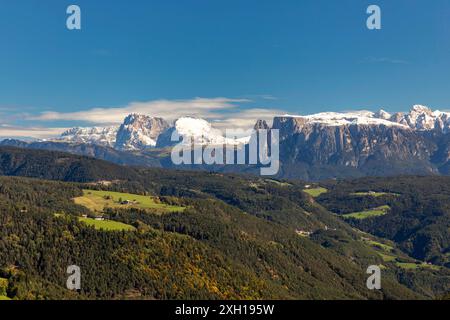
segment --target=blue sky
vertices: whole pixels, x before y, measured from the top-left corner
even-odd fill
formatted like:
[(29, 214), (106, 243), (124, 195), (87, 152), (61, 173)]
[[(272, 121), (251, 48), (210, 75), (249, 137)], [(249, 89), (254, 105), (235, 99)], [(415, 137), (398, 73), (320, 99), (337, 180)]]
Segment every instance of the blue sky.
[[(356, 109), (403, 111), (418, 103), (442, 110), (450, 110), (450, 1), (398, 0), (393, 1), (329, 0), (270, 0), (162, 0), (156, 1), (30, 0), (2, 1), (0, 7), (0, 36), (2, 43), (0, 54), (0, 136), (31, 136), (30, 130), (40, 131), (40, 136), (75, 125), (102, 125), (119, 122), (124, 113), (135, 111), (170, 117), (186, 113), (211, 119), (232, 122), (285, 112), (299, 114)], [(66, 7), (71, 4), (80, 5), (82, 12), (82, 31), (66, 30)], [(373, 31), (366, 29), (366, 8), (371, 4), (380, 5), (382, 12), (382, 30)]]

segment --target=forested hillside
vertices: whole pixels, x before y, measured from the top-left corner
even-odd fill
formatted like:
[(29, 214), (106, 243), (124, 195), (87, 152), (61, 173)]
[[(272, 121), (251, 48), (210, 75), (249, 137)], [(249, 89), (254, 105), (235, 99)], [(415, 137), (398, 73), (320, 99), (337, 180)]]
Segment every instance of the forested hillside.
[[(386, 280), (386, 285), (382, 292), (373, 292), (366, 289), (363, 264), (351, 263), (335, 252), (322, 248), (312, 241), (300, 237), (287, 228), (247, 214), (218, 200), (208, 199), (184, 202), (189, 208), (186, 212), (159, 215), (137, 210), (110, 212), (112, 218), (132, 224), (139, 229), (135, 232), (110, 232), (89, 227), (78, 221), (77, 216), (86, 212), (85, 208), (76, 205), (67, 200), (80, 194), (80, 189), (76, 185), (19, 178), (1, 178), (1, 256), (2, 278), (8, 279), (8, 297), (13, 298), (42, 298), (75, 297), (63, 289), (66, 277), (65, 269), (68, 265), (78, 264), (84, 272), (82, 292), (77, 298), (118, 298), (122, 297), (159, 298), (340, 298), (420, 297), (393, 279)], [(45, 201), (46, 193), (53, 196)]]
[[(19, 177), (0, 177), (0, 276), (7, 285), (5, 290), (9, 299), (64, 298), (95, 299), (116, 299), (120, 298), (157, 299), (374, 299), (439, 298), (449, 292), (450, 273), (447, 267), (405, 269), (401, 267), (416, 261), (394, 243), (355, 229), (344, 220), (324, 208), (320, 197), (315, 199), (303, 191), (305, 187), (302, 182), (282, 181), (248, 176), (198, 172), (171, 171), (162, 169), (136, 169), (117, 166), (98, 160), (52, 152), (7, 149), (2, 155), (2, 172), (37, 177), (47, 172), (47, 179), (72, 180), (76, 182), (49, 181)], [(66, 268), (73, 263), (80, 266), (83, 273), (82, 289), (78, 294), (64, 289), (67, 277)], [(366, 288), (366, 268), (374, 263), (383, 267), (383, 289), (373, 291)], [(103, 190), (105, 207), (99, 211), (98, 204), (89, 202), (89, 190)], [(80, 163), (70, 170), (57, 168), (59, 158), (66, 163)], [(118, 222), (129, 228), (116, 231), (110, 230), (104, 225)], [(144, 195), (155, 206), (145, 206), (139, 202)], [(399, 265), (384, 257), (393, 255), (404, 265)], [(92, 219), (99, 215), (107, 219), (101, 224)], [(113, 191), (123, 194), (120, 200), (112, 199)], [(171, 207), (184, 210), (164, 210)], [(17, 169), (7, 171), (5, 167)]]
[(54, 180), (84, 182), (114, 179), (135, 179), (136, 175), (134, 170), (104, 161), (88, 157), (74, 155), (62, 152), (41, 150), (25, 149), (10, 147), (0, 147), (0, 175), (17, 176), (23, 176)]
[[(450, 178), (437, 176), (427, 177), (410, 177), (406, 176), (391, 178), (365, 178), (349, 181), (321, 183), (329, 188), (329, 192), (322, 194), (317, 200), (329, 210), (342, 215), (349, 213), (386, 205), (390, 208), (387, 214), (369, 219), (351, 219), (347, 221), (365, 231), (394, 241), (399, 244), (401, 248), (415, 258), (433, 263), (433, 264), (450, 266)], [(380, 196), (365, 195), (364, 192), (381, 192)]]

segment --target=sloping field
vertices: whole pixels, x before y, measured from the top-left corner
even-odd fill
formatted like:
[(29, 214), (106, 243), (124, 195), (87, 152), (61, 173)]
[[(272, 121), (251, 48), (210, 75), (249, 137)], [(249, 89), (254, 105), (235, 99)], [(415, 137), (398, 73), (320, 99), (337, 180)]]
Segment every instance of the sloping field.
[(94, 226), (94, 228), (98, 230), (113, 231), (134, 231), (135, 229), (133, 226), (119, 222), (110, 220), (97, 220), (89, 218), (79, 218), (79, 222), (80, 221), (90, 226)]
[(184, 211), (185, 207), (169, 205), (161, 203), (154, 197), (134, 194), (109, 191), (90, 190), (86, 189), (83, 192), (83, 196), (74, 198), (75, 203), (86, 207), (94, 212), (101, 212), (106, 208), (128, 208), (151, 209), (155, 209), (162, 212), (179, 212)]
[(375, 208), (359, 212), (356, 212), (348, 214), (344, 214), (343, 216), (344, 218), (365, 219), (373, 217), (385, 215), (389, 211), (390, 207), (386, 205)]

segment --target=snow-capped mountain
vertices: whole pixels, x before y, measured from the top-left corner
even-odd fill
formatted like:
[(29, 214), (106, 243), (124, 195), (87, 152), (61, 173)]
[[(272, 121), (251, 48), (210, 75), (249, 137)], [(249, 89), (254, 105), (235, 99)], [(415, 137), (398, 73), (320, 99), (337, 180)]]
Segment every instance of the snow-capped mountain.
[[(102, 128), (97, 127), (87, 128), (73, 128), (65, 132), (54, 141), (59, 141), (73, 143), (85, 143), (94, 144), (111, 147), (123, 151), (144, 150), (157, 147), (162, 148), (175, 144), (181, 141), (184, 143), (193, 143), (197, 145), (241, 145), (247, 143), (250, 137), (239, 137), (235, 139), (226, 138), (223, 132), (213, 127), (208, 121), (199, 118), (183, 117), (176, 120), (172, 126), (162, 118), (155, 117), (139, 114), (130, 114), (125, 118), (123, 123), (119, 126)], [(174, 131), (179, 135), (179, 141), (170, 141)]]
[(448, 171), (450, 122), (448, 113), (437, 111), (432, 111), (427, 107), (416, 105), (407, 113), (396, 113), (392, 115), (385, 111), (381, 110), (377, 112), (363, 111), (340, 113), (330, 112), (304, 116), (292, 116), (288, 115), (275, 117), (272, 128), (280, 131), (280, 156), (286, 170), (292, 170), (296, 172), (284, 172), (288, 176), (299, 176), (305, 179), (320, 179), (332, 177), (342, 177), (366, 175), (405, 174), (434, 174)]
[(225, 143), (225, 139), (222, 135), (221, 131), (213, 128), (210, 123), (203, 119), (187, 117), (182, 117), (176, 121), (174, 127), (177, 133), (183, 138), (183, 142), (187, 143), (208, 144), (221, 144)]
[(405, 114), (399, 113), (393, 115), (390, 119), (390, 121), (397, 122), (410, 127), (410, 128), (423, 131), (430, 130), (437, 130), (445, 133), (450, 132), (450, 113), (438, 111), (433, 111), (429, 108), (425, 106), (419, 105), (414, 105), (410, 112)]
[[(417, 104), (409, 112), (392, 114), (382, 110), (378, 111), (327, 112), (310, 115), (286, 115), (274, 117), (272, 127), (264, 121), (255, 119), (255, 129), (279, 130), (281, 172), (279, 176), (312, 180), (339, 177), (357, 177), (367, 175), (406, 174), (450, 174), (450, 113), (435, 111)], [(129, 114), (121, 126), (101, 128), (74, 128), (66, 131), (55, 141), (37, 142), (29, 146), (35, 148), (52, 149), (88, 155), (110, 160), (123, 164), (150, 163), (159, 166), (170, 166), (171, 162), (166, 151), (153, 153), (137, 153), (128, 151), (142, 151), (151, 148), (165, 148), (178, 143), (210, 145), (243, 145), (248, 143), (250, 137), (235, 139), (226, 138), (223, 133), (204, 119), (185, 117), (180, 118), (171, 125), (162, 119), (138, 114)], [(22, 142), (4, 140), (3, 145), (29, 145)], [(180, 138), (176, 141), (170, 141), (175, 132)]]
[(320, 124), (326, 126), (368, 125), (373, 125), (394, 126), (423, 131), (430, 130), (437, 130), (441, 132), (446, 133), (450, 131), (450, 113), (438, 111), (433, 111), (429, 108), (421, 105), (416, 105), (407, 113), (396, 113), (392, 115), (384, 110), (380, 110), (377, 112), (363, 111), (345, 112), (347, 113), (327, 112), (301, 116), (286, 115), (278, 117), (280, 118), (295, 118), (299, 121), (305, 124)]
[(82, 128), (78, 127), (70, 129), (62, 133), (60, 137), (54, 140), (75, 143), (97, 144), (103, 146), (114, 147), (116, 141), (116, 137), (118, 130), (119, 126), (112, 126), (110, 127), (96, 127)]
[(326, 126), (336, 126), (359, 125), (375, 125), (394, 126), (398, 126), (407, 128), (406, 125), (381, 118), (387, 115), (381, 112), (375, 113), (368, 111), (357, 111), (353, 112), (342, 113), (332, 112), (326, 112), (303, 116), (297, 116), (285, 115), (280, 118), (295, 118), (301, 122), (305, 124), (320, 124)]
[(179, 140), (186, 144), (207, 145), (238, 145), (247, 143), (250, 137), (242, 137), (234, 139), (225, 137), (222, 131), (212, 127), (210, 123), (204, 119), (188, 117), (182, 117), (175, 121), (173, 129), (167, 132), (166, 136), (160, 138), (158, 145), (162, 146), (169, 145), (167, 141), (174, 132), (178, 134)]
[[(244, 144), (249, 141), (249, 137), (242, 137), (238, 139), (228, 139), (224, 137), (224, 133), (213, 127), (207, 120), (189, 117), (178, 118), (172, 126), (162, 118), (138, 114), (129, 114), (121, 126), (82, 128), (75, 128), (68, 130), (55, 140), (74, 143), (88, 143), (111, 147), (121, 150), (141, 150), (158, 147), (164, 147), (175, 144), (171, 139), (172, 134), (175, 130), (185, 143), (208, 144), (218, 145), (223, 144)], [(295, 123), (294, 131), (307, 125), (318, 125), (322, 127), (363, 126), (377, 126), (394, 127), (407, 130), (428, 131), (434, 130), (440, 133), (450, 133), (450, 112), (433, 111), (426, 106), (416, 105), (407, 113), (399, 113), (391, 114), (383, 110), (377, 112), (365, 111), (355, 111), (342, 113), (334, 112), (326, 112), (309, 115), (286, 115), (275, 117), (274, 122), (279, 127)], [(294, 123), (287, 119), (295, 119)]]
[(127, 116), (117, 132), (115, 146), (116, 149), (121, 150), (141, 150), (156, 147), (158, 136), (169, 128), (169, 124), (162, 118), (154, 117), (138, 114), (131, 114)]
[(386, 120), (391, 120), (389, 119), (393, 116), (391, 114), (382, 109), (380, 109), (380, 110), (374, 113), (373, 116), (373, 117)]

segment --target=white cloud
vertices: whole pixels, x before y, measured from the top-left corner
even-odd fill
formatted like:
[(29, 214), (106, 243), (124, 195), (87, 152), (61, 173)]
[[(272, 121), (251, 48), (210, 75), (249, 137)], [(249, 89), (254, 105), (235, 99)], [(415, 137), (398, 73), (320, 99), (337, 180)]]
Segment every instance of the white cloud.
[(17, 127), (6, 125), (0, 125), (0, 137), (5, 138), (29, 138), (44, 139), (54, 137), (59, 135), (68, 128), (53, 128), (31, 127)]
[(171, 121), (183, 116), (188, 116), (199, 117), (208, 119), (219, 118), (221, 117), (220, 111), (231, 110), (237, 108), (237, 103), (250, 102), (246, 99), (214, 98), (210, 99), (204, 98), (196, 98), (189, 100), (158, 100), (146, 102), (133, 102), (123, 107), (101, 108), (97, 108), (81, 111), (64, 113), (62, 112), (44, 112), (36, 116), (28, 116), (26, 120), (53, 121), (59, 120), (74, 121), (84, 121), (100, 125), (105, 125), (120, 124), (127, 115), (131, 113), (139, 113), (148, 115), (161, 117)]
[(253, 128), (257, 120), (265, 120), (270, 126), (272, 123), (273, 117), (279, 115), (287, 113), (277, 109), (272, 109), (254, 108), (252, 109), (248, 109), (237, 112), (227, 114), (226, 116), (212, 123), (217, 127), (221, 129), (232, 128)]
[(405, 60), (389, 58), (390, 57), (375, 57), (371, 56), (366, 58), (362, 61), (359, 63), (378, 63), (397, 64), (409, 64), (409, 62)]
[[(131, 113), (138, 113), (153, 116), (161, 117), (169, 121), (172, 121), (184, 116), (191, 116), (205, 119), (211, 122), (213, 126), (221, 130), (230, 129), (252, 129), (258, 119), (267, 120), (270, 125), (274, 115), (284, 114), (284, 111), (275, 109), (256, 108), (244, 109), (239, 106), (243, 103), (250, 102), (252, 100), (244, 99), (234, 99), (219, 97), (217, 98), (197, 98), (189, 100), (159, 100), (144, 102), (132, 102), (125, 106), (121, 107), (110, 107), (94, 108), (86, 110), (73, 112), (54, 112), (50, 111), (35, 115), (25, 115), (25, 120), (41, 122), (49, 122), (54, 123), (58, 121), (64, 121), (66, 126), (69, 121), (86, 122), (93, 126), (101, 126), (118, 125), (122, 123), (124, 118)], [(43, 139), (58, 136), (68, 128), (44, 128), (40, 126), (32, 127), (10, 127), (0, 126), (0, 137), (34, 137), (39, 139)]]

